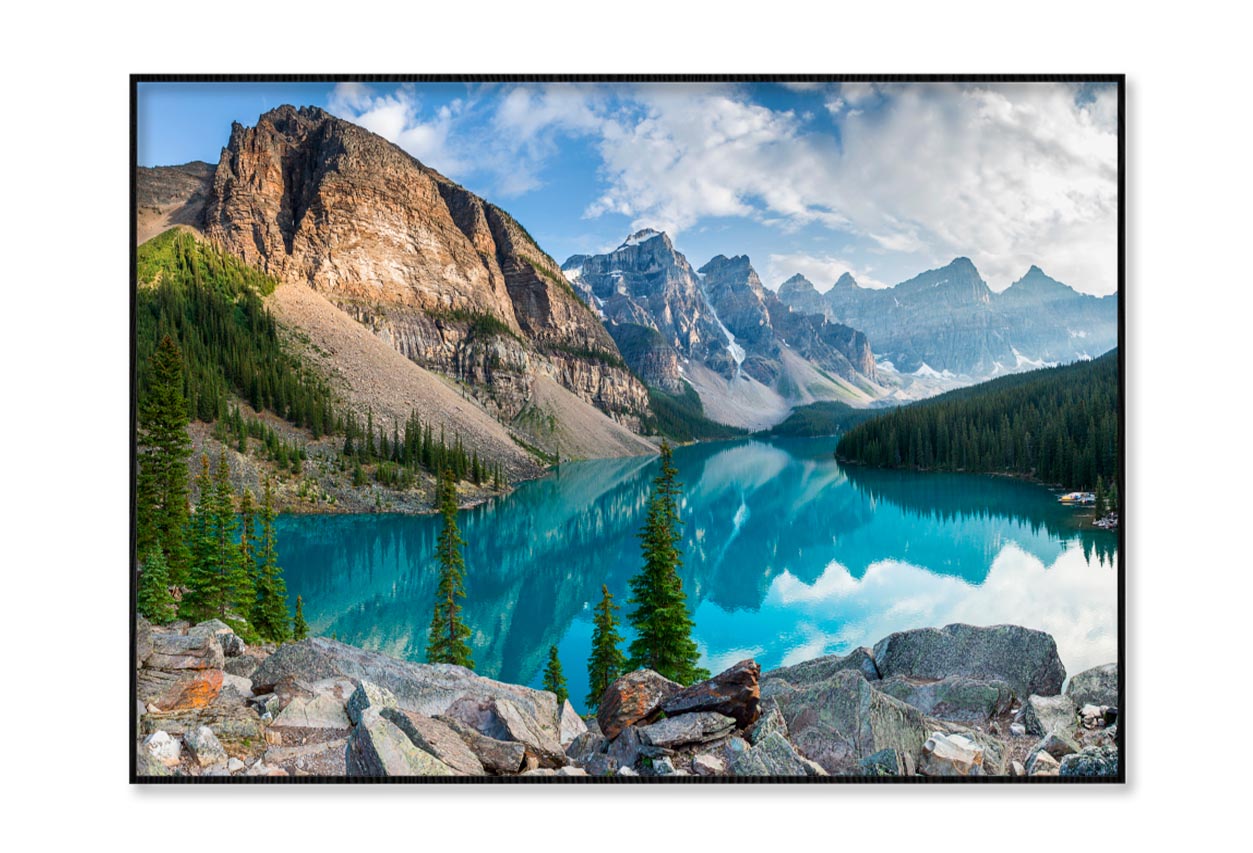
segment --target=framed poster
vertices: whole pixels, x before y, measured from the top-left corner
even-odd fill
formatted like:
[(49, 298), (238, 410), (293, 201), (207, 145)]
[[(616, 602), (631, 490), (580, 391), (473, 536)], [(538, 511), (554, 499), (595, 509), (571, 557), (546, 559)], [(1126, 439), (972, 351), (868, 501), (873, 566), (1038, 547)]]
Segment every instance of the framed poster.
[(242, 77), (132, 77), (132, 518), (131, 781), (142, 782), (448, 781), (570, 783), (869, 782), (1065, 783), (1124, 781), (1123, 722), (1123, 83), (1122, 76)]

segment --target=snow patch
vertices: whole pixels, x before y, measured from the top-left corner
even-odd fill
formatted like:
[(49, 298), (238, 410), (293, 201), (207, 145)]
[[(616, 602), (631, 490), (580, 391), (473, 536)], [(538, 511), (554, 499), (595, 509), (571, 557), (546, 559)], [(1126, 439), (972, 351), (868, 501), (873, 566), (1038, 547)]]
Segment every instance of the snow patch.
[(1035, 368), (1055, 367), (1059, 363), (1032, 359), (1023, 354), (1015, 348), (1011, 346), (1011, 350), (1016, 359), (1015, 369), (1020, 369), (1024, 367)]
[(642, 244), (662, 235), (661, 232), (651, 229), (646, 228), (629, 236), (618, 249)]
[(941, 371), (937, 371), (930, 367), (927, 363), (923, 362), (920, 367), (913, 372), (914, 376), (938, 379), (955, 379), (957, 375), (946, 369)]

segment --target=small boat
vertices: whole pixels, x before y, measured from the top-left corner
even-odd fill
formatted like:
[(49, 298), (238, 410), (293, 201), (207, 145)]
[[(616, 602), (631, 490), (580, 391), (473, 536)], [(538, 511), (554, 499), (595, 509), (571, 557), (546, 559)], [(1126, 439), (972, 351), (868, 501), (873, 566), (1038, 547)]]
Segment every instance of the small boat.
[(1092, 504), (1096, 501), (1094, 493), (1088, 492), (1071, 492), (1058, 497), (1059, 502), (1065, 504), (1077, 504), (1081, 505), (1088, 504)]

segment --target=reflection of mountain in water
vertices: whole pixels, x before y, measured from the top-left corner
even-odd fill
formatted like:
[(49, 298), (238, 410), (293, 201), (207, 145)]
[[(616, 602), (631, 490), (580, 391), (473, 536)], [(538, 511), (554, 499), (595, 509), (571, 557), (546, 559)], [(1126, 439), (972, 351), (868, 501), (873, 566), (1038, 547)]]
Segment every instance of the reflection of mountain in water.
[[(1009, 541), (1048, 564), (1076, 537), (1112, 556), (1116, 536), (1070, 528), (1071, 511), (1059, 507), (1047, 491), (1023, 482), (982, 477), (839, 468), (832, 458), (830, 439), (784, 439), (703, 444), (679, 449), (674, 457), (683, 483), (684, 584), (693, 610), (699, 606), (711, 625), (708, 637), (697, 620), (697, 638), (713, 651), (721, 647), (713, 614), (759, 611), (773, 582), (785, 573), (805, 586), (817, 583), (834, 561), (860, 579), (874, 563), (893, 559), (975, 584), (983, 582), (996, 556)], [(560, 645), (572, 695), (582, 696), (587, 641), (581, 637), (604, 582), (626, 610), (627, 582), (640, 566), (637, 537), (657, 460), (639, 457), (564, 464), (549, 478), (521, 485), (511, 496), (462, 513), (460, 520), (467, 542), (467, 597), (464, 601), (478, 672), (512, 681), (537, 682), (550, 645)], [(440, 525), (436, 517), (370, 515), (280, 518), (280, 551), (292, 594), (304, 596), (306, 617), (316, 632), (421, 661), (437, 578), (431, 557)], [(737, 637), (741, 648), (770, 648), (775, 637)]]

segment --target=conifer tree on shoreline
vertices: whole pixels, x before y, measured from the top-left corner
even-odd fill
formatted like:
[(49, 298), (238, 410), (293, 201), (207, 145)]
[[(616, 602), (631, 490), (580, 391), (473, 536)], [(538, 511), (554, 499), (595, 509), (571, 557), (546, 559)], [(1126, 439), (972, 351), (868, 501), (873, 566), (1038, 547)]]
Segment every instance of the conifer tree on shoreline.
[(438, 483), (437, 502), (444, 524), (437, 541), (437, 558), (440, 574), (433, 613), (428, 634), (426, 657), (429, 663), (451, 663), (473, 669), (474, 665), (467, 639), (472, 635), (470, 629), (462, 623), (460, 599), (465, 597), (464, 583), (465, 569), (462, 547), (465, 543), (460, 535), (456, 519), (457, 512), (456, 477), (452, 469), (445, 469)]
[(561, 708), (568, 699), (568, 692), (566, 680), (563, 674), (556, 645), (551, 645), (549, 651), (549, 656), (543, 679), (543, 689), (556, 695), (559, 713)]
[(280, 643), (290, 639), (290, 625), (287, 607), (287, 590), (278, 561), (276, 536), (274, 528), (275, 512), (273, 506), (273, 491), (272, 482), (268, 477), (264, 484), (261, 515), (261, 532), (257, 554), (256, 592), (250, 622), (262, 637)]
[(589, 692), (585, 700), (588, 710), (593, 712), (598, 708), (600, 699), (609, 685), (623, 673), (628, 662), (619, 647), (623, 639), (617, 631), (618, 620), (613, 614), (621, 609), (613, 603), (613, 596), (608, 590), (607, 585), (602, 585), (602, 599), (595, 612), (591, 654), (588, 661)]
[(147, 554), (155, 547), (162, 551), (172, 583), (179, 583), (185, 579), (190, 557), (185, 543), (185, 531), (189, 518), (189, 480), (187, 461), (191, 454), (191, 443), (188, 434), (188, 405), (183, 393), (183, 358), (179, 347), (169, 335), (164, 335), (148, 362), (149, 377), (147, 390), (139, 404), (136, 446), (139, 467), (136, 488), (137, 554)]
[(628, 617), (637, 635), (629, 646), (630, 668), (647, 668), (681, 684), (687, 685), (709, 677), (708, 671), (698, 666), (700, 653), (690, 635), (694, 626), (678, 572), (682, 559), (677, 546), (681, 539), (679, 531), (678, 499), (681, 493), (670, 445), (664, 439), (661, 445), (661, 471), (655, 479), (643, 530), (639, 534), (644, 562), (641, 572), (631, 579), (629, 603), (634, 606)]

